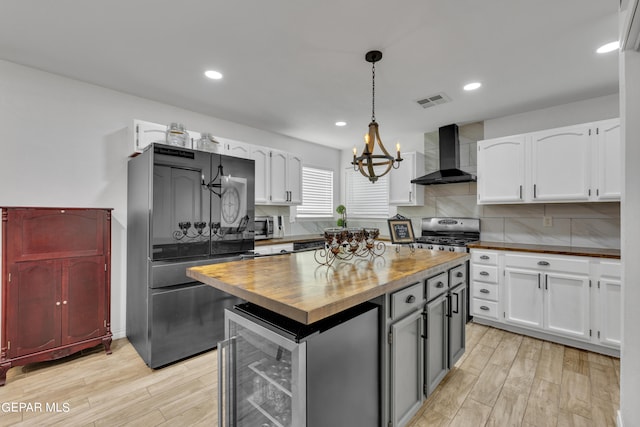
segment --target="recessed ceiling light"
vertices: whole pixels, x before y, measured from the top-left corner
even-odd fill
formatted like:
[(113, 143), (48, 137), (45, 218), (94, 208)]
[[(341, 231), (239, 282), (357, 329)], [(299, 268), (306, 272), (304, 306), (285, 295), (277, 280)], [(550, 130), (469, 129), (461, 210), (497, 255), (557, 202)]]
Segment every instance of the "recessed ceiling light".
[(466, 91), (470, 91), (475, 90), (481, 87), (482, 85), (481, 83), (477, 82), (473, 82), (465, 85), (463, 88)]
[(344, 121), (337, 121), (335, 124), (336, 126), (341, 127), (346, 126), (347, 123)]
[(619, 49), (620, 45), (619, 41), (615, 41), (606, 44), (600, 47), (595, 51), (598, 53), (606, 53), (614, 51)]
[(209, 70), (204, 73), (206, 77), (216, 80), (222, 79), (223, 75), (219, 72), (214, 70)]

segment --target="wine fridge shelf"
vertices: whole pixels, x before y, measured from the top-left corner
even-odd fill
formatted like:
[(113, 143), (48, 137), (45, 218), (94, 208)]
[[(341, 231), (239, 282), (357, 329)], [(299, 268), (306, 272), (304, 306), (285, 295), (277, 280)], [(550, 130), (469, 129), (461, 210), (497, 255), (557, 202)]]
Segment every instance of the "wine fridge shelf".
[(258, 375), (267, 381), (275, 386), (279, 390), (284, 393), (291, 398), (292, 396), (292, 392), (273, 379), (268, 376), (265, 372), (259, 369), (259, 367), (265, 360), (260, 360), (249, 365), (249, 368)]
[(260, 405), (256, 403), (252, 396), (248, 397), (247, 396), (247, 401), (255, 408), (266, 417), (273, 423), (278, 427), (289, 427), (289, 425), (285, 426), (280, 422), (274, 418), (271, 414)]

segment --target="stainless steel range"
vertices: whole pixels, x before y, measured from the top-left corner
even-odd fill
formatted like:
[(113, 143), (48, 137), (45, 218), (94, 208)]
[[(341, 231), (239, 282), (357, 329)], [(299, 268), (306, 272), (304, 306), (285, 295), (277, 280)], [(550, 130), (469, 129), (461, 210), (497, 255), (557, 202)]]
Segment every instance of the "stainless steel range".
[[(422, 218), (422, 225), (421, 236), (416, 239), (417, 246), (433, 250), (456, 252), (468, 252), (467, 244), (476, 241), (480, 240), (480, 220), (476, 218), (431, 217), (433, 218)], [(466, 317), (468, 323), (472, 318), (470, 311), (470, 298), (466, 298)], [(468, 280), (466, 295), (470, 295), (470, 286)], [(469, 277), (468, 264), (467, 265), (467, 277)]]
[(431, 217), (433, 218), (422, 218), (421, 236), (416, 239), (417, 243), (428, 249), (455, 252), (468, 252), (466, 244), (480, 240), (480, 220), (476, 218)]

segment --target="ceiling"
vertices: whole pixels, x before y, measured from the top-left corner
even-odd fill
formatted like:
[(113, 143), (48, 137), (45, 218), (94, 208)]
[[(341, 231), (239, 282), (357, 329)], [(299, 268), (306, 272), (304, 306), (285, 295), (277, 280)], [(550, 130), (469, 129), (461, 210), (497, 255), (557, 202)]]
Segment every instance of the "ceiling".
[[(616, 52), (603, 55), (595, 54), (596, 47), (617, 39), (618, 0), (448, 0), (419, 0), (383, 1), (361, 0), (184, 0), (180, 1), (136, 0), (87, 1), (83, 0), (3, 0), (0, 6), (0, 58), (94, 84), (258, 128), (346, 150), (361, 142), (371, 117), (371, 65), (363, 59), (367, 50), (382, 50), (383, 58), (376, 66), (376, 117), (385, 144), (433, 131), (442, 124), (474, 122), (618, 92), (618, 61)], [(442, 92), (451, 97), (451, 102), (424, 110), (415, 101)], [(209, 80), (202, 75), (207, 68), (223, 72), (223, 80)], [(484, 85), (474, 92), (465, 92), (461, 86), (476, 80)], [(348, 123), (340, 129), (333, 124), (340, 119)]]

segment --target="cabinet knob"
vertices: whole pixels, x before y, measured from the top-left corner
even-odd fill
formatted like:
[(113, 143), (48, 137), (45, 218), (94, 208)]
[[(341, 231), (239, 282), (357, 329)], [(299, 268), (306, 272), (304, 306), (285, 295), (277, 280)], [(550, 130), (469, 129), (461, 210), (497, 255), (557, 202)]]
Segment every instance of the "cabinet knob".
[(484, 276), (489, 276), (489, 273), (486, 271), (482, 271), (478, 273), (481, 275)]
[(442, 288), (444, 287), (444, 283), (440, 281), (440, 283), (439, 281), (436, 285), (436, 288)]
[(480, 306), (480, 309), (485, 311), (489, 311), (489, 307), (485, 306)]
[(65, 299), (62, 303), (64, 304), (62, 305), (66, 305), (67, 303), (67, 302)]
[(480, 259), (484, 260), (488, 260), (490, 257), (487, 255), (482, 255), (481, 254)]
[(490, 293), (491, 292), (487, 289), (483, 288), (479, 290), (481, 291), (479, 292), (486, 294)]
[(537, 264), (541, 266), (549, 266), (550, 264), (549, 262), (545, 261), (538, 261), (538, 263)]
[(405, 302), (411, 304), (409, 303), (413, 303), (415, 301), (415, 297), (414, 295), (410, 295), (406, 298)]
[(461, 272), (457, 272), (456, 277), (463, 277), (464, 274)]
[(60, 306), (62, 304), (59, 302), (60, 301), (56, 302), (56, 306)]

